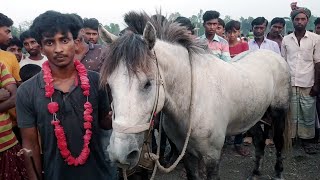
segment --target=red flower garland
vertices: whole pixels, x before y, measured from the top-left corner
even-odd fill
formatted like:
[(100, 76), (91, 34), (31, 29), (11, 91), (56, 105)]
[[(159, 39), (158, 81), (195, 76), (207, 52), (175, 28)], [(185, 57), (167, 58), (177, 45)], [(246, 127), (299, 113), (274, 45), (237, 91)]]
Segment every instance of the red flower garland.
[(87, 71), (84, 65), (77, 60), (75, 60), (74, 63), (80, 79), (81, 84), (81, 88), (83, 91), (83, 95), (86, 96), (87, 100), (84, 106), (84, 122), (85, 134), (83, 137), (84, 142), (82, 151), (78, 157), (73, 157), (67, 146), (66, 136), (63, 128), (60, 124), (60, 120), (57, 119), (57, 113), (59, 109), (59, 106), (57, 102), (52, 101), (52, 96), (54, 92), (53, 80), (50, 67), (48, 61), (45, 62), (42, 67), (43, 72), (43, 76), (45, 84), (45, 96), (50, 99), (51, 102), (48, 105), (48, 111), (53, 115), (53, 119), (51, 123), (54, 127), (55, 137), (56, 135), (58, 148), (60, 151), (61, 155), (69, 165), (75, 165), (73, 166), (83, 165), (86, 161), (90, 153), (89, 145), (92, 133), (91, 129), (92, 127), (91, 123), (93, 120), (92, 113), (93, 111), (91, 103), (88, 100), (90, 93), (90, 87), (89, 80), (87, 76)]

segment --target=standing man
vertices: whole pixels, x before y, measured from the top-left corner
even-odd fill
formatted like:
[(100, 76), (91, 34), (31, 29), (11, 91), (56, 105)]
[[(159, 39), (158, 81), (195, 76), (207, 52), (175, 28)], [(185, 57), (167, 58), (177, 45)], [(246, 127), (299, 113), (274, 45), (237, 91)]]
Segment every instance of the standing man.
[[(48, 61), (43, 64), (42, 71), (28, 81), (23, 83), (18, 89), (16, 107), (17, 105), (18, 124), (21, 129), (21, 133), (23, 138), (23, 147), (32, 150), (36, 170), (32, 169), (31, 161), (27, 161), (27, 170), (32, 180), (41, 175), (42, 169), (44, 172), (44, 179), (56, 180), (67, 179), (90, 179), (101, 180), (110, 179), (101, 142), (101, 128), (111, 129), (111, 119), (108, 115), (108, 99), (105, 91), (99, 89), (99, 74), (92, 71), (87, 71), (83, 64), (74, 59), (75, 55), (75, 40), (81, 27), (79, 24), (71, 15), (63, 14), (53, 11), (48, 11), (36, 17), (30, 29), (36, 35), (36, 39), (42, 47), (43, 53), (48, 57)], [(41, 164), (40, 155), (40, 150), (38, 142), (38, 129), (41, 136), (41, 142), (43, 150), (43, 165)]]
[(318, 17), (314, 22), (315, 27), (315, 31), (314, 32), (319, 35), (320, 35), (320, 18)]
[(14, 36), (10, 41), (6, 49), (6, 51), (13, 53), (16, 57), (18, 62), (20, 62), (21, 61), (23, 56), (22, 51), (23, 46), (21, 41), (16, 37)]
[(78, 36), (75, 40), (76, 49), (75, 53), (75, 58), (79, 60), (88, 70), (99, 72), (102, 64), (106, 57), (108, 50), (108, 46), (104, 46), (100, 44), (95, 44), (91, 43), (87, 44), (85, 41), (85, 30), (83, 29), (84, 25), (82, 18), (78, 15), (74, 14), (71, 15), (78, 21), (81, 26), (81, 30), (79, 31)]
[(216, 11), (206, 11), (203, 16), (203, 25), (205, 30), (205, 34), (199, 38), (204, 39), (207, 41), (209, 49), (211, 49), (214, 55), (215, 55), (219, 58), (227, 62), (229, 62), (231, 58), (230, 55), (228, 42), (223, 38), (216, 34), (217, 28), (219, 23), (218, 20), (220, 13)]
[(249, 42), (249, 49), (252, 50), (263, 49), (267, 49), (275, 52), (279, 54), (280, 54), (280, 49), (278, 45), (275, 41), (270, 40), (266, 38), (265, 39), (265, 34), (266, 28), (268, 25), (268, 21), (263, 17), (259, 17), (255, 19), (251, 22), (254, 39), (251, 39)]
[(223, 38), (226, 39), (225, 30), (225, 23), (223, 19), (219, 18), (218, 19), (218, 26), (216, 31), (217, 35), (218, 35)]
[[(1, 166), (0, 175), (0, 180), (12, 179), (19, 180), (28, 179), (26, 170), (24, 166), (24, 158), (17, 156), (17, 154), (21, 148), (13, 131), (13, 127), (12, 120), (8, 112), (9, 109), (15, 107), (16, 89), (16, 82), (9, 72), (4, 64), (0, 60), (0, 168)], [(13, 21), (2, 13), (0, 13), (0, 46), (6, 46), (9, 42), (12, 37), (10, 28), (13, 24)], [(0, 53), (0, 59), (4, 58)], [(15, 56), (10, 53), (16, 61)]]
[[(244, 41), (239, 40), (241, 25), (242, 24), (238, 21), (232, 20), (228, 22), (225, 27), (226, 32), (226, 36), (228, 40), (229, 46), (230, 54), (232, 58), (237, 55), (245, 51), (247, 51), (249, 50), (248, 43)], [(243, 133), (236, 135), (234, 139), (234, 147), (237, 153), (243, 156), (247, 156), (250, 155), (249, 150), (243, 146)]]
[(285, 26), (285, 22), (284, 18), (277, 17), (273, 19), (272, 18), (270, 31), (267, 35), (267, 39), (277, 42), (279, 46), (280, 49), (281, 47), (282, 40), (283, 38), (282, 33)]
[(20, 61), (20, 68), (27, 64), (33, 64), (41, 66), (47, 59), (47, 57), (41, 54), (41, 48), (39, 44), (29, 30), (27, 30), (20, 35), (20, 40), (23, 44), (24, 48), (25, 48), (29, 55)]
[(83, 24), (84, 36), (86, 44), (87, 43), (98, 44), (99, 34), (98, 30), (99, 22), (98, 20), (94, 18), (90, 18), (90, 19), (85, 18)]
[(290, 15), (294, 26), (294, 32), (284, 37), (281, 50), (282, 51), (282, 55), (288, 63), (291, 73), (292, 95), (291, 101), (292, 125), (292, 138), (300, 138), (302, 141), (302, 146), (307, 154), (315, 154), (316, 152), (315, 148), (311, 145), (312, 140), (315, 136), (316, 99), (316, 96), (319, 95), (320, 87), (320, 40), (319, 36), (306, 30), (306, 27), (312, 12), (309, 9), (301, 7), (294, 7)]

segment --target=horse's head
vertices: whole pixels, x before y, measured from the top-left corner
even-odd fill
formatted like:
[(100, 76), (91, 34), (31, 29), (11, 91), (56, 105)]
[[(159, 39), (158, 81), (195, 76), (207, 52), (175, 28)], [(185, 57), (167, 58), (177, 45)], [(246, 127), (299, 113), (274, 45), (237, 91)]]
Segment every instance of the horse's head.
[(100, 34), (110, 42), (111, 40), (110, 52), (108, 58), (104, 63), (101, 72), (101, 83), (104, 85), (108, 83), (111, 89), (113, 100), (112, 104), (113, 112), (113, 131), (108, 149), (110, 158), (113, 162), (117, 162), (118, 164), (130, 169), (137, 165), (141, 152), (141, 148), (145, 138), (145, 134), (148, 130), (150, 121), (154, 112), (159, 112), (163, 107), (165, 99), (164, 88), (162, 82), (159, 68), (155, 54), (153, 49), (156, 41), (156, 31), (151, 23), (147, 23), (142, 36), (132, 33), (127, 33), (120, 37), (111, 36), (106, 30), (100, 29)]

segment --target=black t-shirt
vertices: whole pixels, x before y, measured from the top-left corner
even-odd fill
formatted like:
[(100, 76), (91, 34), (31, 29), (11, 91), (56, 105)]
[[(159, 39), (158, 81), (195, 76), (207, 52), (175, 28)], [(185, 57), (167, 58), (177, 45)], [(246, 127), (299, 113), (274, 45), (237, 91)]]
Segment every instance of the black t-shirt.
[[(54, 127), (51, 123), (52, 117), (47, 108), (50, 99), (45, 97), (45, 84), (43, 78), (43, 73), (41, 72), (29, 80), (25, 82), (18, 88), (16, 106), (18, 125), (21, 128), (37, 127), (41, 136), (41, 141), (44, 158), (43, 168), (45, 175), (45, 179), (56, 180), (67, 180), (71, 179), (82, 180), (87, 180), (92, 179), (99, 180), (106, 179), (108, 170), (103, 152), (100, 138), (103, 130), (99, 127), (98, 119), (105, 118), (101, 115), (107, 112), (109, 103), (106, 94), (104, 90), (99, 90), (99, 74), (88, 70), (88, 76), (90, 83), (90, 92), (89, 101), (93, 107), (92, 135), (89, 146), (90, 150), (90, 154), (85, 164), (76, 167), (67, 165), (62, 157), (58, 148), (56, 138), (54, 134)], [(66, 136), (68, 149), (74, 157), (78, 157), (83, 147), (83, 137), (85, 130), (83, 125), (84, 119), (83, 120), (84, 105), (86, 99), (80, 86), (73, 86), (69, 93), (64, 93), (56, 89), (53, 95), (53, 101), (58, 102), (59, 106), (59, 110), (57, 116), (63, 126)]]

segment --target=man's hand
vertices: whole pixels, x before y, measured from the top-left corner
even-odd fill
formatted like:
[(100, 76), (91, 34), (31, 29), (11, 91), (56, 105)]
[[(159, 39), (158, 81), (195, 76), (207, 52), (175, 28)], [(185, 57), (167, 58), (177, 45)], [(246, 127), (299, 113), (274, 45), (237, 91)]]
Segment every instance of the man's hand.
[(4, 101), (10, 98), (10, 92), (7, 90), (3, 88), (1, 88), (0, 91), (0, 101)]
[(315, 96), (318, 96), (319, 94), (319, 90), (318, 86), (314, 85), (311, 89), (310, 93), (308, 94), (313, 97)]
[(104, 118), (100, 120), (100, 127), (103, 129), (107, 130), (112, 129), (112, 116), (113, 112), (111, 111), (109, 111), (107, 115), (105, 112)]
[(292, 10), (294, 10), (298, 8), (297, 6), (297, 2), (292, 2), (290, 5)]

